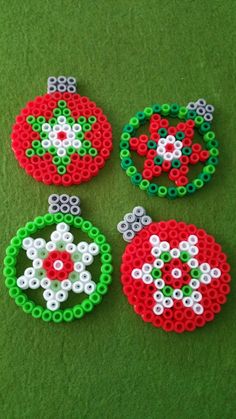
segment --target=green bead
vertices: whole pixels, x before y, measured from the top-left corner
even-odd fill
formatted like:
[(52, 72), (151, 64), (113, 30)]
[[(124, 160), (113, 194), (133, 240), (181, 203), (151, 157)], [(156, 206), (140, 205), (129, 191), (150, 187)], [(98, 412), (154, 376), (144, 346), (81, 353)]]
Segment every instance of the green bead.
[(91, 125), (88, 123), (84, 123), (82, 127), (83, 131), (83, 132), (87, 132), (91, 130)]
[(9, 246), (8, 246), (6, 250), (6, 254), (9, 256), (15, 256), (19, 253), (19, 249), (18, 251), (17, 247), (11, 245)]
[(34, 221), (36, 227), (39, 228), (43, 228), (45, 226), (44, 219), (42, 216), (39, 216), (35, 218)]
[(206, 149), (209, 150), (213, 148), (218, 148), (219, 146), (219, 142), (216, 140), (209, 140), (206, 144)]
[(188, 111), (189, 110), (185, 107), (180, 107), (179, 110), (178, 117), (181, 119), (185, 119), (187, 115)]
[(170, 105), (168, 104), (163, 104), (161, 107), (161, 114), (165, 116), (169, 115), (170, 111)]
[(67, 123), (72, 126), (73, 125), (75, 124), (75, 119), (74, 118), (70, 116), (70, 117), (67, 118)]
[(203, 123), (204, 122), (204, 118), (198, 115), (198, 117), (197, 115), (195, 119), (194, 119), (196, 127), (200, 127)]
[(152, 183), (151, 183), (148, 188), (148, 190), (147, 190), (149, 195), (152, 196), (158, 195), (157, 194), (158, 190), (158, 186), (156, 184)]
[(50, 225), (53, 224), (54, 220), (53, 215), (48, 213), (49, 214), (45, 214), (43, 218), (44, 218), (44, 221), (46, 225)]
[(178, 193), (176, 187), (168, 187), (167, 192), (167, 196), (172, 199), (176, 198), (178, 195)]
[(92, 293), (89, 297), (90, 302), (91, 301), (93, 305), (97, 305), (98, 304), (102, 301), (102, 298), (100, 294), (96, 292)]
[(67, 322), (69, 322), (73, 320), (74, 318), (74, 314), (72, 309), (68, 308), (69, 309), (65, 309), (63, 313), (63, 320)]
[(196, 115), (196, 111), (192, 110), (189, 110), (187, 113), (187, 119), (194, 119), (195, 118), (197, 114)]
[(175, 104), (171, 104), (170, 109), (170, 116), (173, 117), (177, 116), (179, 111), (179, 107), (180, 109), (179, 105), (178, 105), (174, 103)]
[(126, 124), (123, 128), (123, 132), (128, 132), (126, 133), (132, 134), (134, 131), (134, 129), (132, 125), (128, 124)]
[(37, 140), (35, 140), (32, 142), (32, 146), (35, 150), (41, 146), (41, 142)]
[(150, 182), (148, 180), (144, 179), (143, 179), (140, 184), (139, 186), (141, 190), (147, 190), (149, 188)]
[[(75, 272), (71, 272), (69, 275), (69, 279), (73, 282), (75, 282), (79, 280), (79, 273)], [(74, 254), (72, 256), (72, 260), (76, 262), (77, 261), (76, 258), (73, 258)], [(81, 259), (80, 257), (80, 259), (79, 262)]]
[(203, 138), (205, 142), (211, 141), (215, 139), (215, 133), (213, 131), (209, 131), (205, 134), (204, 134)]
[(151, 140), (149, 140), (147, 144), (148, 148), (151, 149), (156, 149), (157, 147), (157, 143), (155, 141)]
[(217, 164), (218, 166), (219, 161), (220, 160), (216, 157), (210, 157), (207, 161), (208, 164), (216, 166)]
[(62, 164), (64, 165), (68, 165), (70, 162), (70, 158), (67, 156), (63, 156), (61, 160), (62, 160)]
[(195, 279), (199, 279), (202, 274), (201, 270), (197, 268), (195, 268), (190, 271), (191, 277)]
[(42, 125), (42, 124), (46, 122), (46, 121), (45, 117), (41, 116), (40, 115), (37, 119), (37, 122)]
[(88, 232), (92, 227), (92, 225), (90, 221), (85, 220), (82, 225), (81, 230), (85, 232)]
[(55, 155), (57, 154), (57, 151), (55, 147), (54, 146), (50, 146), (48, 150), (50, 154)]
[(48, 137), (48, 133), (46, 132), (40, 132), (40, 137), (43, 141), (43, 139), (47, 139)]
[(34, 154), (35, 156), (35, 151), (32, 149), (27, 149), (25, 153), (27, 157), (31, 158)]
[(83, 146), (86, 150), (91, 148), (91, 142), (87, 140), (86, 139), (83, 143)]
[(24, 312), (27, 314), (33, 313), (32, 312), (33, 310), (35, 306), (35, 305), (36, 304), (31, 301), (27, 301), (23, 306), (23, 308), (22, 306)]
[(181, 141), (182, 140), (185, 138), (185, 133), (181, 131), (178, 131), (175, 136), (177, 140)]
[(74, 217), (74, 225), (76, 228), (80, 228), (82, 226), (83, 222), (83, 221), (82, 217), (78, 216)]
[(203, 187), (204, 183), (201, 179), (196, 179), (192, 182), (196, 188), (199, 189)]
[(178, 187), (177, 186), (177, 191), (179, 196), (181, 197), (185, 196), (187, 192), (186, 187), (182, 186)]
[(52, 160), (53, 164), (58, 166), (59, 165), (61, 164), (61, 158), (58, 156), (54, 156)]
[(17, 231), (17, 237), (20, 237), (18, 238), (23, 239), (27, 237), (28, 235), (27, 229), (23, 227), (24, 228), (19, 228)]
[(153, 268), (151, 272), (151, 274), (154, 279), (158, 279), (161, 278), (162, 274), (161, 270), (157, 268)]
[(52, 320), (52, 312), (50, 310), (46, 309), (45, 309), (42, 314), (42, 320), (46, 322), (48, 322)]
[(156, 156), (154, 159), (154, 163), (157, 165), (162, 165), (163, 161), (163, 157), (159, 156)]
[(153, 104), (152, 110), (153, 108), (153, 113), (158, 114), (161, 112), (161, 105), (157, 104), (155, 104), (154, 106)]
[(31, 234), (37, 231), (37, 228), (34, 222), (28, 222), (25, 227), (26, 227), (27, 230), (29, 234)]
[(78, 154), (81, 156), (83, 156), (87, 154), (86, 149), (82, 147), (79, 149), (78, 150)]
[(182, 149), (182, 153), (183, 155), (190, 156), (192, 153), (192, 149), (189, 147), (183, 147)]
[(61, 114), (62, 116), (62, 110), (59, 108), (55, 108), (53, 111), (53, 115), (56, 117), (60, 116)]
[(78, 319), (83, 317), (84, 315), (84, 311), (81, 305), (77, 305), (72, 308), (74, 316), (74, 317)]
[(201, 134), (205, 134), (207, 132), (211, 129), (211, 124), (207, 122), (205, 122), (201, 125), (200, 126), (199, 130)]
[(130, 140), (131, 136), (129, 133), (125, 132), (123, 132), (121, 136), (121, 140), (128, 141)]
[(76, 139), (78, 139), (82, 141), (84, 138), (84, 133), (82, 132), (78, 132), (76, 135)]
[(166, 196), (168, 192), (167, 187), (163, 186), (159, 186), (158, 191), (158, 196), (160, 197), (164, 197)]
[(101, 253), (106, 253), (111, 251), (111, 246), (107, 243), (103, 243), (102, 245), (101, 243), (100, 249)]
[(137, 170), (135, 166), (131, 166), (127, 168), (126, 173), (129, 177), (130, 177), (136, 174)]
[(121, 165), (121, 166), (123, 170), (127, 170), (127, 168), (133, 165), (133, 162), (131, 158), (124, 158), (123, 160), (122, 158)]
[(172, 287), (167, 285), (168, 286), (164, 286), (162, 290), (161, 290), (164, 296), (169, 297), (171, 297), (173, 293), (173, 289)]
[(69, 146), (67, 149), (67, 154), (70, 155), (74, 154), (76, 151), (76, 150), (73, 146)]
[(57, 168), (58, 173), (61, 175), (65, 174), (66, 173), (66, 169), (65, 166), (61, 165), (60, 164)]
[(83, 312), (91, 312), (93, 309), (93, 304), (89, 299), (85, 299), (87, 300), (82, 301), (81, 305), (83, 310), (85, 311)]
[(5, 284), (7, 288), (11, 288), (16, 286), (16, 279), (12, 277), (7, 277), (5, 280)]
[(80, 116), (77, 121), (80, 125), (82, 125), (86, 123), (86, 118), (84, 116)]
[(36, 154), (41, 157), (46, 153), (45, 149), (43, 147), (39, 147), (36, 151)]
[(98, 152), (95, 148), (90, 148), (89, 152), (89, 156), (90, 155), (93, 157), (97, 156)]
[(4, 259), (4, 264), (5, 266), (9, 266), (11, 267), (15, 265), (15, 258), (11, 256), (6, 256)]
[(62, 113), (65, 117), (69, 117), (71, 114), (71, 113), (70, 109), (66, 108), (64, 109), (63, 109)]
[(63, 312), (60, 310), (55, 310), (57, 311), (53, 312), (52, 316), (52, 320), (56, 323), (61, 323), (63, 320)]
[(120, 156), (121, 159), (125, 158), (129, 158), (130, 156), (130, 151), (127, 149), (123, 149), (122, 151), (121, 149)]
[(37, 319), (42, 317), (42, 316), (44, 309), (40, 306), (35, 306), (32, 311), (32, 316)]
[(101, 295), (105, 295), (107, 293), (108, 289), (107, 285), (102, 283), (98, 283), (96, 289), (97, 292)]
[(219, 154), (219, 150), (217, 148), (213, 148), (209, 151), (211, 156), (213, 157), (217, 157)]
[(212, 165), (207, 165), (203, 168), (203, 172), (209, 174), (213, 174), (215, 171), (216, 170), (214, 166)]
[(30, 125), (34, 124), (35, 120), (35, 117), (31, 115), (29, 115), (26, 119), (26, 120)]
[(16, 272), (15, 268), (8, 266), (6, 266), (3, 271), (4, 276), (8, 277), (9, 275), (9, 277), (13, 276), (14, 277)]
[(64, 217), (63, 214), (59, 213), (55, 213), (57, 214), (54, 214), (54, 221), (57, 223), (63, 222), (64, 221)]
[(105, 284), (108, 285), (112, 282), (112, 278), (111, 275), (107, 274), (101, 274), (99, 280), (100, 282)]
[(148, 118), (149, 119), (153, 114), (153, 109), (150, 107), (146, 107), (143, 112), (144, 112), (144, 113), (147, 119)]
[(160, 257), (160, 259), (162, 259), (164, 263), (168, 263), (172, 258), (169, 252), (163, 252)]
[(88, 119), (88, 121), (90, 124), (94, 124), (97, 120), (98, 119), (94, 116), (90, 116)]
[(195, 192), (196, 190), (196, 188), (194, 184), (192, 183), (188, 183), (186, 186), (187, 193), (191, 194)]
[(190, 296), (192, 293), (192, 288), (188, 285), (184, 285), (182, 288), (183, 295), (186, 296)]
[[(101, 262), (107, 264), (105, 263), (110, 263), (112, 261), (112, 257), (111, 254), (107, 253), (104, 253), (101, 257)], [(108, 273), (107, 271), (106, 273)]]
[(181, 164), (180, 160), (176, 159), (173, 159), (172, 162), (172, 167), (174, 168), (178, 168), (182, 165)]
[(131, 182), (135, 185), (139, 185), (141, 183), (142, 179), (142, 175), (139, 173), (137, 173), (132, 176), (131, 177)]
[(158, 133), (160, 136), (161, 137), (166, 137), (168, 133), (168, 131), (164, 128), (160, 128), (158, 131)]
[(129, 142), (124, 140), (121, 140), (120, 143), (120, 149), (123, 150), (128, 150), (129, 148)]
[(146, 121), (146, 117), (144, 113), (145, 112), (139, 112), (136, 114), (136, 118), (138, 119), (140, 124), (144, 124)]
[(90, 238), (95, 239), (93, 238), (97, 237), (100, 232), (98, 228), (94, 227), (92, 227), (89, 231), (88, 233)]
[(108, 274), (112, 273), (113, 269), (112, 265), (109, 263), (104, 263), (101, 267), (101, 272), (107, 274)]
[(59, 100), (58, 103), (59, 108), (65, 108), (67, 105), (65, 101), (63, 100)]
[(73, 223), (74, 218), (73, 215), (68, 213), (69, 214), (65, 214), (64, 217), (64, 222), (70, 225), (74, 224)]
[(130, 119), (129, 124), (133, 126), (133, 127), (137, 129), (139, 126), (139, 119), (135, 117), (134, 117)]
[(27, 299), (27, 297), (25, 295), (21, 294), (22, 295), (18, 295), (15, 299), (15, 301), (16, 305), (21, 306), (22, 306), (26, 303)]
[(41, 131), (41, 127), (40, 124), (39, 124), (35, 122), (34, 122), (32, 126), (32, 129), (36, 132), (40, 132)]
[(211, 175), (207, 173), (200, 173), (198, 176), (198, 178), (204, 182), (204, 183), (208, 183), (211, 179)]
[(180, 258), (182, 262), (186, 263), (190, 258), (190, 256), (188, 252), (186, 251), (181, 251), (180, 254)]

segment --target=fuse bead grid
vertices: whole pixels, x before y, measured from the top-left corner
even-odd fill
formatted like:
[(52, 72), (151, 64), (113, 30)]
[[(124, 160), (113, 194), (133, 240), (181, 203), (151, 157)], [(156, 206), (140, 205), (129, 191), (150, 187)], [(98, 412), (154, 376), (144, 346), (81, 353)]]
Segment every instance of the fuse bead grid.
[(160, 327), (167, 331), (174, 331), (178, 333), (186, 331), (191, 331), (214, 319), (215, 314), (221, 310), (221, 305), (226, 302), (227, 295), (230, 291), (229, 283), (231, 279), (229, 272), (230, 268), (226, 255), (222, 252), (221, 247), (212, 236), (208, 235), (203, 229), (199, 229), (193, 225), (189, 225), (174, 220), (155, 222), (143, 228), (127, 246), (122, 258), (121, 273), (121, 281), (123, 285), (123, 290), (130, 304), (134, 306), (134, 311), (141, 316), (144, 321), (152, 323), (156, 327)]
[[(41, 318), (45, 321), (53, 321), (57, 323), (64, 321), (68, 322), (77, 318), (81, 318), (88, 312), (92, 311), (94, 307), (102, 301), (102, 297), (108, 292), (108, 286), (111, 282), (112, 264), (111, 248), (103, 234), (88, 221), (79, 216), (68, 214), (57, 213), (35, 218), (33, 222), (28, 222), (24, 227), (19, 229), (6, 250), (6, 256), (4, 260), (4, 268), (5, 284), (9, 290), (9, 294), (22, 309), (26, 313), (31, 313), (34, 318)], [(86, 295), (81, 303), (69, 308), (61, 309), (61, 304), (68, 299), (71, 292)], [(31, 264), (23, 272), (19, 273), (16, 267), (19, 252), (23, 248)], [(37, 289), (40, 288), (45, 302), (45, 306), (38, 305), (27, 296), (27, 289)], [(88, 267), (92, 264), (96, 257), (99, 257), (101, 264), (99, 280), (93, 279)], [(88, 235), (90, 241), (74, 242), (74, 238), (70, 231), (71, 227), (78, 228)], [(47, 242), (39, 236), (35, 237), (38, 231), (50, 225), (56, 225), (55, 229)]]
[(99, 170), (105, 165), (105, 161), (110, 155), (112, 148), (112, 132), (110, 124), (100, 108), (86, 97), (74, 93), (64, 92), (57, 92), (38, 97), (34, 100), (29, 102), (17, 117), (11, 134), (12, 148), (19, 163), (35, 180), (50, 184), (68, 186), (88, 181), (98, 174)]
[[(141, 190), (146, 190), (150, 196), (155, 196), (172, 198), (182, 197), (193, 193), (210, 181), (218, 163), (218, 142), (213, 131), (211, 131), (211, 123), (205, 121), (203, 116), (198, 115), (195, 110), (189, 110), (185, 107), (181, 107), (176, 104), (165, 104), (161, 105), (155, 105), (149, 108), (145, 108), (143, 112), (138, 112), (123, 129), (120, 144), (120, 149), (121, 167), (131, 179), (132, 184), (139, 186)], [(168, 187), (155, 183), (157, 177), (162, 177), (160, 176), (167, 172), (169, 180), (173, 182), (173, 186)], [(132, 153), (136, 153), (145, 158), (143, 168), (140, 172), (133, 162)], [(198, 163), (201, 163), (203, 167), (201, 171), (194, 180), (190, 181), (188, 176), (191, 175), (191, 167)], [(149, 135), (142, 134), (136, 137), (137, 129), (149, 121)], [(204, 148), (197, 142), (193, 142), (197, 130), (204, 142)], [(176, 126), (172, 126), (166, 117), (173, 117), (181, 120)]]

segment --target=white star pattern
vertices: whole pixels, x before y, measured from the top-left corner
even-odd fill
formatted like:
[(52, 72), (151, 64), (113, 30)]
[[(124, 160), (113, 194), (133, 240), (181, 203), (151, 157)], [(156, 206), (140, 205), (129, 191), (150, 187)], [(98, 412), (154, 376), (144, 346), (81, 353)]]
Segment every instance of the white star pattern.
[(165, 138), (160, 138), (158, 141), (158, 145), (156, 151), (157, 151), (157, 155), (162, 156), (164, 160), (171, 161), (174, 159), (178, 159), (182, 156), (182, 152), (181, 150), (183, 146), (183, 145), (182, 141), (176, 140), (176, 139), (173, 135), (169, 135)]

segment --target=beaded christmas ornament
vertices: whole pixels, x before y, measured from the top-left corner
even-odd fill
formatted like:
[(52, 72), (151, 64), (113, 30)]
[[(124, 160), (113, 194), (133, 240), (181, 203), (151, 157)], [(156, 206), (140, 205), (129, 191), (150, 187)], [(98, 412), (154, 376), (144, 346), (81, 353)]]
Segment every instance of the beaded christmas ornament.
[[(206, 103), (205, 99), (200, 99), (196, 102), (190, 102), (185, 108), (175, 104), (166, 104), (145, 108), (143, 112), (138, 112), (123, 129), (120, 144), (121, 167), (130, 178), (132, 183), (152, 196), (166, 197), (171, 198), (182, 197), (193, 193), (210, 181), (218, 163), (218, 142), (211, 127), (213, 117), (214, 107)], [(191, 166), (202, 165), (197, 176), (191, 174)], [(138, 134), (138, 129), (148, 124), (148, 134)], [(168, 174), (168, 183), (172, 186), (163, 186), (161, 179)], [(144, 163), (134, 160), (135, 154), (144, 158)], [(171, 118), (180, 121), (175, 125), (171, 125)], [(156, 178), (160, 177), (160, 182), (156, 183)]]
[(76, 79), (72, 77), (48, 77), (48, 85), (47, 94), (37, 97), (32, 101), (28, 102), (26, 106), (16, 118), (11, 134), (12, 148), (19, 163), (35, 180), (50, 184), (67, 186), (88, 181), (97, 174), (104, 165), (112, 150), (112, 133), (111, 126), (103, 112), (96, 104), (86, 97), (76, 93)]
[(220, 312), (222, 304), (226, 302), (227, 295), (230, 291), (229, 283), (231, 279), (229, 272), (230, 268), (226, 256), (222, 251), (221, 247), (215, 240), (213, 236), (209, 235), (202, 229), (198, 229), (195, 225), (173, 220), (156, 222), (152, 222), (151, 218), (146, 215), (144, 208), (140, 207), (135, 207), (132, 213), (126, 214), (123, 220), (117, 226), (119, 232), (123, 234), (124, 241), (129, 242), (122, 257), (121, 274), (121, 281), (123, 285), (123, 291), (129, 302), (134, 307), (134, 311), (141, 316), (144, 321), (152, 323), (156, 327), (160, 327), (167, 331), (173, 331), (180, 333), (187, 331), (192, 331), (198, 327), (204, 326), (206, 322), (213, 320), (216, 313)]
[[(41, 318), (45, 321), (53, 321), (58, 323), (62, 321), (68, 322), (76, 318), (81, 318), (85, 314), (93, 310), (95, 306), (101, 302), (102, 298), (107, 292), (108, 286), (111, 282), (112, 264), (111, 248), (104, 235), (100, 233), (99, 229), (93, 226), (91, 222), (83, 219), (80, 215), (80, 200), (77, 196), (59, 195), (53, 195), (49, 196), (49, 210), (47, 214), (37, 217), (18, 230), (6, 250), (6, 256), (4, 260), (4, 267), (5, 283), (9, 291), (9, 295), (14, 299), (16, 304), (22, 308), (25, 313), (31, 313), (34, 318)], [(91, 273), (93, 263), (99, 262), (99, 268), (95, 266), (97, 274)], [(24, 268), (20, 268), (24, 260)], [(37, 302), (43, 300), (43, 305)], [(42, 231), (47, 227), (45, 233)], [(74, 306), (71, 301), (76, 302)]]

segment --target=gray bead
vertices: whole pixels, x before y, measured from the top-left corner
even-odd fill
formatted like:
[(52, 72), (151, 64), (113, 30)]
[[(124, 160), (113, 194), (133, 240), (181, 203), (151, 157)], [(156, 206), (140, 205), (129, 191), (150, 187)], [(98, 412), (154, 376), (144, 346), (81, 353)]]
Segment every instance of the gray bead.
[(204, 120), (207, 122), (211, 122), (213, 119), (213, 115), (210, 113), (206, 113), (204, 116)]
[(71, 206), (70, 211), (72, 215), (79, 215), (81, 214), (81, 210), (79, 206)]
[(190, 110), (195, 110), (197, 106), (196, 103), (192, 102), (191, 102), (187, 105), (187, 109)]
[(60, 208), (59, 204), (50, 204), (48, 210), (49, 213), (53, 214), (59, 212), (60, 212)]
[(57, 78), (53, 76), (49, 76), (47, 81), (48, 85), (52, 84), (56, 84), (57, 82)]
[(77, 196), (72, 196), (69, 198), (69, 202), (71, 206), (72, 205), (75, 206), (80, 204), (80, 198)]
[(137, 206), (133, 208), (133, 214), (138, 217), (141, 217), (146, 214), (146, 210), (141, 206)]
[(131, 226), (132, 230), (136, 233), (140, 231), (141, 231), (142, 227), (142, 224), (137, 222), (134, 222)]
[(124, 220), (125, 221), (129, 223), (132, 223), (136, 221), (136, 216), (132, 213), (127, 213), (126, 215), (125, 213)]
[(60, 202), (61, 204), (65, 204), (69, 203), (69, 199), (70, 199), (69, 195), (65, 194), (61, 194), (63, 195), (60, 195), (59, 200), (60, 198)]
[(59, 195), (57, 194), (51, 194), (48, 198), (48, 203), (51, 204), (55, 204), (59, 203)]
[(67, 78), (64, 76), (60, 76), (57, 78), (57, 82), (60, 84), (66, 84), (67, 82)]
[(62, 93), (67, 91), (67, 87), (66, 84), (58, 84), (57, 89), (58, 91)]
[(205, 107), (206, 105), (206, 100), (202, 98), (201, 98), (197, 100), (196, 105), (201, 107)]
[(63, 213), (69, 213), (70, 211), (70, 206), (67, 204), (62, 204), (60, 207), (60, 211)]
[(47, 93), (53, 93), (57, 91), (57, 89), (56, 85), (50, 84), (49, 86), (48, 84)]
[(67, 79), (67, 83), (71, 85), (76, 85), (76, 78), (71, 76), (70, 75)]
[(205, 113), (205, 108), (203, 107), (198, 107), (196, 110), (197, 115), (203, 116)]
[(129, 226), (127, 222), (126, 221), (122, 221), (118, 223), (117, 228), (118, 232), (123, 233), (128, 230)]
[(67, 87), (67, 91), (70, 93), (76, 93), (76, 86), (74, 85), (68, 85)]
[(206, 108), (206, 112), (209, 113), (213, 113), (215, 109), (213, 105), (209, 104), (207, 104), (205, 110)]
[(131, 242), (134, 237), (135, 237), (135, 233), (131, 230), (128, 230), (123, 233), (123, 237), (124, 241), (129, 242)]
[(141, 218), (141, 222), (143, 226), (144, 225), (145, 226), (150, 224), (151, 222), (152, 224), (152, 218), (150, 216), (146, 215), (145, 215)]

